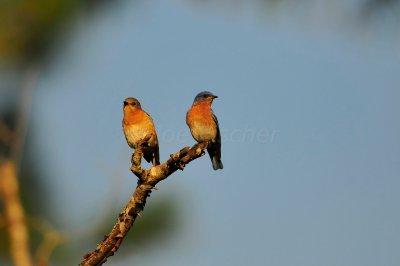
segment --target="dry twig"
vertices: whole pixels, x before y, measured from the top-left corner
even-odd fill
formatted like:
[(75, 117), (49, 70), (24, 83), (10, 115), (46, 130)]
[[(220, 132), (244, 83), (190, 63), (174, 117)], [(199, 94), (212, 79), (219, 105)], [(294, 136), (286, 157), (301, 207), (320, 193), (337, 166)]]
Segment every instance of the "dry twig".
[(112, 256), (119, 248), (124, 238), (132, 226), (136, 218), (144, 208), (147, 198), (150, 194), (152, 189), (155, 189), (155, 185), (159, 182), (165, 179), (177, 170), (183, 170), (186, 164), (198, 158), (204, 154), (208, 144), (206, 141), (195, 145), (192, 148), (186, 147), (171, 155), (169, 159), (165, 162), (148, 170), (142, 169), (141, 164), (142, 152), (141, 145), (136, 149), (132, 157), (132, 165), (131, 170), (139, 179), (138, 184), (134, 192), (129, 201), (120, 214), (114, 226), (109, 234), (105, 236), (102, 243), (98, 244), (96, 249), (92, 252), (85, 255), (83, 261), (79, 264), (82, 266), (88, 266), (101, 265), (106, 262), (108, 257)]
[(5, 213), (4, 214), (7, 228), (10, 236), (11, 248), (11, 255), (16, 266), (28, 266), (32, 265), (32, 261), (30, 252), (29, 243), (28, 230), (26, 226), (25, 216), (19, 195), (19, 186), (16, 174), (16, 168), (14, 163), (8, 160), (6, 160), (0, 164), (0, 194), (3, 198), (4, 202)]

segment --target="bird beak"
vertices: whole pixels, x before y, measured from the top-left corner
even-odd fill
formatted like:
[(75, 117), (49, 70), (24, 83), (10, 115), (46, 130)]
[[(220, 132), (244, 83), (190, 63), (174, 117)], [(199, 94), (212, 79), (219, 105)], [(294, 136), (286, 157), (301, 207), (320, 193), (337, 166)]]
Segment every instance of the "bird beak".
[(214, 95), (213, 94), (212, 99), (218, 98), (218, 96)]
[(126, 101), (123, 102), (124, 106), (124, 107), (128, 105), (128, 102)]

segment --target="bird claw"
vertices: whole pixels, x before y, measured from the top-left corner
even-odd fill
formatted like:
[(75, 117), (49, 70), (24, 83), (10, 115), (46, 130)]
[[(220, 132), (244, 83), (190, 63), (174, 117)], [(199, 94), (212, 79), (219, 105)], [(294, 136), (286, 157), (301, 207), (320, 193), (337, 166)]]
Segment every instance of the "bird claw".
[(182, 162), (178, 162), (177, 165), (178, 169), (180, 170), (184, 170), (185, 164)]
[(205, 151), (199, 147), (199, 148), (196, 149), (196, 154), (202, 156), (205, 154)]

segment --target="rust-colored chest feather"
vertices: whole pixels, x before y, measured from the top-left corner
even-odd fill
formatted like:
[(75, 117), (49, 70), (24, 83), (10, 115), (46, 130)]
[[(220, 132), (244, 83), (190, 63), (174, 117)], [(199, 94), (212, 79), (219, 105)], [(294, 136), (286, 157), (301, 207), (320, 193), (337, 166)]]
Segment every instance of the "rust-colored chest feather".
[(148, 119), (148, 115), (142, 110), (141, 109), (133, 110), (127, 108), (125, 109), (124, 110), (124, 116), (123, 121), (124, 125), (130, 125), (137, 124), (146, 123)]
[(198, 102), (200, 103), (195, 103), (190, 109), (187, 114), (187, 121), (188, 125), (191, 121), (195, 121), (204, 124), (209, 124), (212, 119), (212, 113), (210, 104), (206, 102)]
[(206, 102), (199, 102), (194, 104), (189, 110), (187, 114), (186, 121), (191, 131), (192, 136), (199, 142), (209, 140), (215, 140), (217, 133), (217, 126), (215, 121), (213, 115), (211, 108), (210, 103)]
[(147, 113), (140, 109), (133, 110), (125, 109), (124, 110), (123, 127), (126, 138), (129, 145), (135, 149), (136, 143), (150, 135), (151, 137), (149, 140), (149, 145), (152, 146), (157, 144), (157, 137), (155, 129), (153, 122), (151, 118)]

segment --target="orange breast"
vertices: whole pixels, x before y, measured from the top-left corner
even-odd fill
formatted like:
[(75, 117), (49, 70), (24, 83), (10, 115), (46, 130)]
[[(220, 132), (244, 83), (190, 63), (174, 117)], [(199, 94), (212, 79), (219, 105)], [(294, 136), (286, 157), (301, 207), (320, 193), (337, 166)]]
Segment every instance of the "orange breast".
[(212, 121), (212, 116), (211, 107), (209, 103), (205, 102), (198, 102), (200, 103), (195, 103), (189, 111), (188, 113), (187, 120), (187, 121), (189, 125), (190, 121), (195, 121), (206, 125), (210, 123), (210, 118)]
[(124, 124), (128, 125), (131, 124), (140, 124), (148, 119), (147, 116), (147, 114), (142, 110), (130, 110), (126, 108), (125, 110), (124, 108), (124, 116), (123, 120)]
[(213, 118), (210, 104), (206, 102), (198, 102), (200, 103), (195, 103), (192, 107), (188, 112), (187, 116), (186, 121), (190, 129), (192, 135), (198, 142), (215, 139), (217, 134), (217, 129), (216, 124)]
[(141, 140), (150, 135), (151, 137), (148, 142), (150, 146), (156, 145), (157, 141), (157, 137), (154, 125), (152, 120), (147, 113), (142, 110), (132, 110), (126, 109), (128, 110), (124, 110), (123, 127), (126, 139), (129, 145), (134, 148), (137, 142)]

